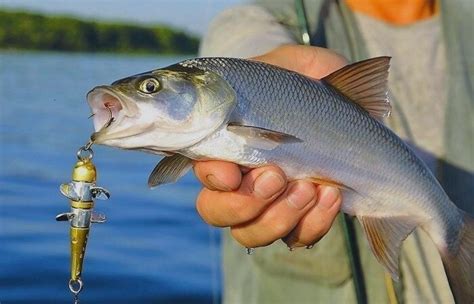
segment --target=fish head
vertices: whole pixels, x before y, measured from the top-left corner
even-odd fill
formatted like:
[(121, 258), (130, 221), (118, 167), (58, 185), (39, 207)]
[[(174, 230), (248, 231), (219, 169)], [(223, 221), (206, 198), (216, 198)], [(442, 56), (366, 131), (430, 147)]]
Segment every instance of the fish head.
[[(194, 68), (189, 68), (176, 65), (170, 67), (139, 74), (116, 81), (110, 85), (97, 86), (87, 94), (87, 99), (93, 114), (93, 120), (95, 131), (93, 138), (95, 143), (126, 149), (134, 149), (157, 153), (171, 151), (175, 151), (192, 146), (217, 130), (227, 121), (236, 103), (235, 93), (225, 80), (215, 73)], [(112, 115), (113, 121), (109, 126), (104, 127), (110, 119)]]

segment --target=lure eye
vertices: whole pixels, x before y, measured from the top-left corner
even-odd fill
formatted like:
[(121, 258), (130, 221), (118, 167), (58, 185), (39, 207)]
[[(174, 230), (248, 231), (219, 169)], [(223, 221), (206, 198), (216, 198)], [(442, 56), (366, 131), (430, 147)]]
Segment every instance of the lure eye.
[(156, 93), (160, 88), (160, 83), (154, 78), (148, 78), (141, 82), (138, 89), (144, 93), (149, 94)]

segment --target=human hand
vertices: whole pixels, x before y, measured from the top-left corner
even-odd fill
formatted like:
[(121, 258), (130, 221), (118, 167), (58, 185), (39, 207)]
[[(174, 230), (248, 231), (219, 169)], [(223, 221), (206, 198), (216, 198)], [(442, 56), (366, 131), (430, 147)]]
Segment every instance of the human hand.
[[(280, 238), (291, 248), (313, 245), (328, 232), (340, 208), (342, 198), (338, 189), (329, 186), (317, 185), (309, 181), (303, 180), (289, 182), (281, 169), (275, 166), (267, 166), (254, 169), (241, 168), (236, 164), (220, 161), (195, 162), (194, 169), (196, 176), (204, 186), (197, 199), (196, 207), (200, 215), (207, 223), (219, 227), (230, 227), (232, 236), (245, 247), (251, 248), (269, 245)], [(321, 78), (342, 67), (347, 63), (343, 57), (327, 49), (307, 46), (286, 45), (277, 48), (268, 53), (251, 59), (280, 66), (287, 69), (295, 71), (313, 78)]]

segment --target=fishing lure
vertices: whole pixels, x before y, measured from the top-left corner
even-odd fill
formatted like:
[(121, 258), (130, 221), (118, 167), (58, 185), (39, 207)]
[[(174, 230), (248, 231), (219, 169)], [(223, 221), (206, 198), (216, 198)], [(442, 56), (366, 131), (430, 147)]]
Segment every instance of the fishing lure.
[(97, 171), (93, 161), (93, 153), (92, 146), (94, 142), (94, 136), (109, 126), (113, 122), (112, 111), (110, 111), (110, 118), (103, 127), (97, 132), (93, 133), (89, 142), (77, 151), (77, 161), (74, 166), (72, 172), (72, 180), (68, 183), (61, 184), (60, 191), (63, 195), (69, 199), (71, 211), (56, 215), (56, 221), (70, 221), (70, 233), (71, 273), (69, 283), (69, 289), (73, 295), (75, 304), (79, 303), (78, 295), (83, 288), (83, 282), (81, 277), (86, 249), (90, 228), (92, 223), (103, 223), (107, 220), (104, 215), (99, 213), (94, 212), (95, 200), (100, 199), (105, 200), (110, 198), (110, 191), (96, 185), (97, 177)]

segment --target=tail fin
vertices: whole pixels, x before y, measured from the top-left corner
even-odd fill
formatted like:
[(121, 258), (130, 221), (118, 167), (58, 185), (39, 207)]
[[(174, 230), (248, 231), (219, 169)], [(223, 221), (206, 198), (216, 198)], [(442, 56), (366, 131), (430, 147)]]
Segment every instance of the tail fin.
[(463, 226), (459, 235), (459, 244), (456, 249), (449, 252), (443, 252), (441, 253), (444, 266), (452, 292), (457, 304), (462, 304), (466, 303), (470, 304), (474, 303), (474, 219), (467, 214), (464, 214)]

